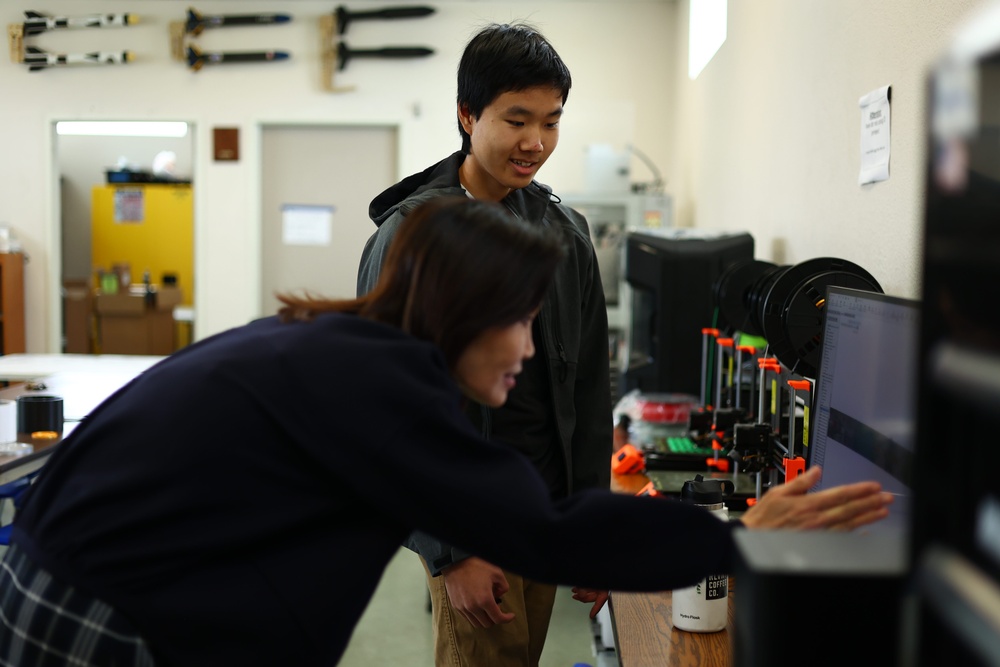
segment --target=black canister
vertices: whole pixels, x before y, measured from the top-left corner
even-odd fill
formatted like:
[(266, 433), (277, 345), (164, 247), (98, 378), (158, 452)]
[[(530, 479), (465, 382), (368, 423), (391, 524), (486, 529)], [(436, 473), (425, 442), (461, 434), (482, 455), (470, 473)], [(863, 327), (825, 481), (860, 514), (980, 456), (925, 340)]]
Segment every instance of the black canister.
[(53, 432), (61, 437), (63, 431), (64, 413), (64, 402), (62, 397), (52, 395), (32, 394), (25, 394), (17, 398), (17, 413), (18, 433), (30, 434), (40, 432)]

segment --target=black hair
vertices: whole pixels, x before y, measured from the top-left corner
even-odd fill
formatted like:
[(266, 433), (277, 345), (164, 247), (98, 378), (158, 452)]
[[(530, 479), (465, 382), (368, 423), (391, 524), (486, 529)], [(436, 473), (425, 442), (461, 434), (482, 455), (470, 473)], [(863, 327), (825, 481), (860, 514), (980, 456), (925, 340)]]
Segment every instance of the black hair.
[[(536, 28), (524, 22), (507, 24), (490, 24), (475, 35), (466, 46), (459, 64), (457, 82), (458, 86), (457, 101), (459, 106), (465, 106), (477, 120), (486, 108), (503, 93), (520, 91), (538, 87), (551, 87), (561, 91), (563, 104), (567, 101), (572, 82), (569, 70), (554, 48)], [(459, 131), (462, 138), (462, 150), (467, 153), (471, 150), (471, 139), (459, 122)]]

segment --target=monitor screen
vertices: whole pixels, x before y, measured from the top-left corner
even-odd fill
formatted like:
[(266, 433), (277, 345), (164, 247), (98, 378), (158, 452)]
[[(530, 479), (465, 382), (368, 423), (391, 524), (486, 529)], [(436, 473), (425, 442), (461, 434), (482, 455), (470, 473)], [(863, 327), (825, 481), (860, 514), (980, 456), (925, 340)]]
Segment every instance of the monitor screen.
[(880, 482), (885, 490), (896, 495), (888, 519), (875, 525), (879, 529), (908, 528), (915, 434), (915, 408), (918, 367), (919, 302), (866, 291), (830, 286), (827, 291), (820, 371), (817, 376), (810, 431), (809, 464), (823, 467), (822, 481), (812, 491), (857, 481), (872, 480)]

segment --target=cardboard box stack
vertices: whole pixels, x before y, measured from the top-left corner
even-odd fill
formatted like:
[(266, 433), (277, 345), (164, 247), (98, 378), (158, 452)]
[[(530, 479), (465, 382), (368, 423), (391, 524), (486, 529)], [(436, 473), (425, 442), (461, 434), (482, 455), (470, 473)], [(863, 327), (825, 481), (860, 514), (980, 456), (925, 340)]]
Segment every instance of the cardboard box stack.
[(178, 287), (154, 286), (148, 292), (144, 285), (135, 285), (113, 294), (97, 293), (95, 306), (99, 322), (100, 348), (102, 354), (168, 355), (176, 350), (175, 329), (173, 309), (183, 301), (181, 291)]

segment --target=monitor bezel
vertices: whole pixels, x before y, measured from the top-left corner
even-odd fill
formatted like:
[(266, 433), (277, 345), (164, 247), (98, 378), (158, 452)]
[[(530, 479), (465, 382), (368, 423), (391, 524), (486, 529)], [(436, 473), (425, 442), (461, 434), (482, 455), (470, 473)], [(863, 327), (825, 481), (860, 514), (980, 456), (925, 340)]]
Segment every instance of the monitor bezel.
[[(913, 308), (917, 310), (918, 315), (922, 314), (922, 305), (920, 300), (877, 292), (852, 288), (828, 285), (824, 297), (824, 305), (822, 329), (823, 338), (821, 345), (825, 345), (826, 333), (826, 303), (830, 300), (830, 296), (834, 294), (864, 298), (874, 301)], [(812, 467), (813, 463), (812, 457), (815, 434), (818, 434), (816, 421), (819, 414), (817, 407), (823, 371), (824, 360), (821, 355), (820, 364), (811, 392), (809, 426), (810, 442), (806, 452), (806, 467)], [(918, 337), (915, 350), (919, 351), (920, 324), (918, 323), (915, 330)], [(918, 358), (915, 363), (919, 362)]]

